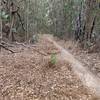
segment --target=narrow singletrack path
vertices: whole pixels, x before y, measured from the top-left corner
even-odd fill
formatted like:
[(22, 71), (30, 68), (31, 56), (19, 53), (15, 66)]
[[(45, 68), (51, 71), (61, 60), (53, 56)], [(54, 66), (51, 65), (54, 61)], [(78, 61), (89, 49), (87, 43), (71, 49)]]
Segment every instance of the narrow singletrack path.
[(100, 79), (90, 72), (89, 69), (83, 66), (82, 63), (80, 63), (77, 59), (76, 60), (74, 56), (62, 47), (56, 43), (53, 39), (47, 37), (47, 39), (50, 43), (51, 42), (60, 50), (61, 54), (61, 59), (63, 59), (70, 63), (73, 69), (73, 70), (79, 77), (85, 86), (88, 86), (89, 88), (94, 90), (96, 94), (96, 95), (100, 96)]

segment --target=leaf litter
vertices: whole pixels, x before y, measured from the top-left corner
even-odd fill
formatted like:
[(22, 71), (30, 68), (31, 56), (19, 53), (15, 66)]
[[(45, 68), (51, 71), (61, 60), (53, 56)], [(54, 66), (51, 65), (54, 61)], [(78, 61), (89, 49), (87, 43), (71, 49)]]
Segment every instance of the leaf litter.
[[(67, 62), (61, 59), (59, 55), (60, 52), (54, 45), (43, 38), (42, 37), (36, 45), (36, 47), (33, 47), (27, 48), (20, 46), (19, 49), (23, 51), (20, 52), (15, 54), (10, 54), (5, 51), (4, 50), (1, 54), (0, 52), (0, 100), (100, 100), (100, 99), (96, 97), (94, 92), (87, 87), (84, 86), (79, 78), (73, 71), (70, 64)], [(57, 62), (54, 64), (50, 64), (51, 54), (53, 53), (57, 54), (56, 55)], [(47, 54), (47, 56), (43, 55), (40, 53), (38, 53), (41, 52)], [(12, 49), (18, 50), (18, 47), (16, 47)], [(40, 52), (35, 51), (34, 50), (33, 48), (34, 48), (39, 51)]]

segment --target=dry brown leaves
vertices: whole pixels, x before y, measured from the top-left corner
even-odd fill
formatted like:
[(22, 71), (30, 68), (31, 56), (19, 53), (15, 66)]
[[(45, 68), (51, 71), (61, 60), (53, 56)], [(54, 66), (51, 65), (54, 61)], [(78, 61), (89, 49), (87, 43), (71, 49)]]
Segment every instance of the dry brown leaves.
[[(47, 54), (47, 56), (40, 54), (36, 51), (34, 51), (33, 47), (31, 48), (20, 47), (21, 49), (23, 51), (15, 54), (9, 54), (4, 51), (0, 55), (0, 100), (98, 100), (100, 99), (96, 99), (93, 93), (87, 88), (83, 86), (79, 78), (76, 76), (71, 68), (70, 64), (62, 60), (61, 59), (59, 56), (60, 51), (55, 48), (52, 43), (46, 42), (48, 41), (42, 38), (35, 48), (38, 50)], [(52, 67), (48, 66), (50, 59), (50, 57), (52, 53), (56, 53), (57, 57), (57, 63)], [(14, 48), (15, 50), (17, 49), (18, 51), (18, 48)]]

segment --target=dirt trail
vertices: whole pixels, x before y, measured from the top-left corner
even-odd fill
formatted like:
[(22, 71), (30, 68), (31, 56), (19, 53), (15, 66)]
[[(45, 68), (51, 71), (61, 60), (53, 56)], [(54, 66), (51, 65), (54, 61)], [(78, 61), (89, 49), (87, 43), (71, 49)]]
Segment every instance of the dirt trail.
[(61, 56), (62, 58), (60, 59), (63, 59), (69, 62), (72, 66), (74, 71), (80, 78), (85, 86), (87, 86), (95, 91), (95, 92), (99, 97), (100, 95), (100, 79), (90, 72), (89, 69), (83, 66), (82, 63), (81, 63), (77, 60), (76, 60), (72, 54), (71, 54), (66, 50), (56, 43), (53, 39), (49, 38), (47, 38), (48, 40), (49, 41), (53, 43), (61, 52)]
[[(90, 73), (85, 69), (83, 67), (74, 57), (60, 46), (55, 42), (53, 40), (50, 36), (41, 36), (38, 43), (36, 43), (34, 47), (30, 46), (30, 48), (27, 48), (22, 46), (18, 46), (11, 48), (16, 51), (20, 51), (19, 53), (11, 54), (3, 50), (0, 54), (0, 100), (100, 100), (98, 96), (95, 95), (94, 91), (93, 91), (86, 86), (89, 86), (93, 88), (97, 91), (95, 88), (98, 88), (99, 81), (96, 80), (98, 79), (93, 79), (93, 77), (91, 73)], [(50, 63), (51, 59), (51, 55), (52, 53), (56, 53), (56, 58), (57, 62), (53, 65)], [(84, 84), (80, 81), (83, 80)], [(96, 93), (99, 93), (99, 89), (98, 92)]]

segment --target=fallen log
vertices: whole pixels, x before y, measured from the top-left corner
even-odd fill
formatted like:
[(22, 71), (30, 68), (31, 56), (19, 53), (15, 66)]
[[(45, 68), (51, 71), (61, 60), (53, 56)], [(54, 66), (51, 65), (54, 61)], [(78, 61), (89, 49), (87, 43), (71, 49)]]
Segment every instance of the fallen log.
[(6, 50), (11, 52), (12, 53), (16, 53), (14, 51), (8, 48), (2, 44), (0, 42), (0, 47), (4, 48)]

